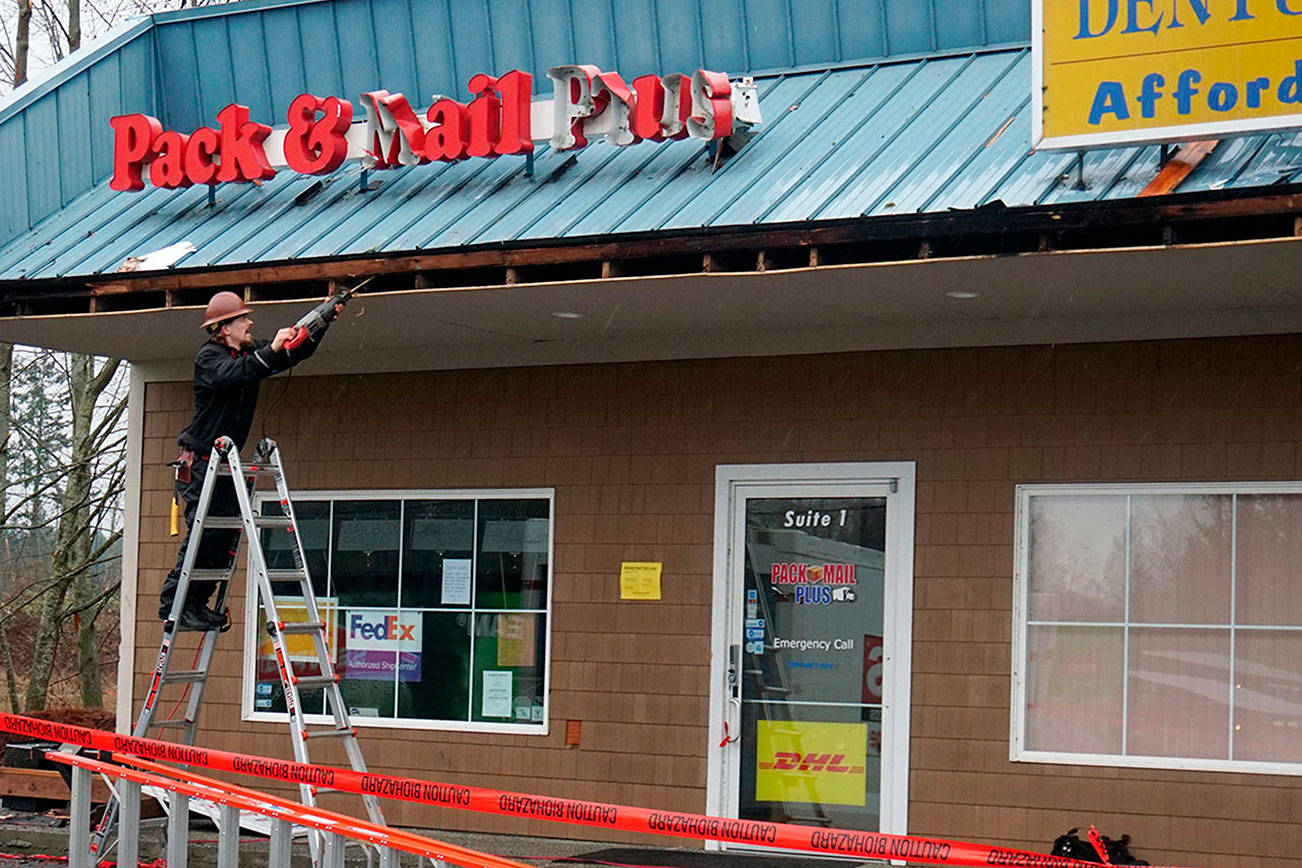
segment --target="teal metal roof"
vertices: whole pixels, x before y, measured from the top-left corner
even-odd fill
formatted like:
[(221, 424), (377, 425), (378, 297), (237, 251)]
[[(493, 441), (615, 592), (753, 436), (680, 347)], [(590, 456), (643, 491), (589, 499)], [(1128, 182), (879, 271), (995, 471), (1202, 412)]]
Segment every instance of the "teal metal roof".
[(111, 172), (111, 115), (142, 112), (158, 117), (166, 128), (188, 131), (209, 123), (220, 108), (235, 100), (249, 106), (254, 118), (283, 118), (290, 99), (303, 91), (349, 97), (378, 88), (403, 92), (423, 106), (434, 93), (462, 94), (471, 74), (526, 69), (543, 88), (549, 66), (589, 62), (631, 78), (646, 73), (689, 72), (700, 66), (733, 74), (781, 68), (818, 67), (865, 60), (1030, 40), (1029, 4), (1024, 0), (252, 0), (161, 13), (126, 26), (64, 60), (47, 80), (20, 88), (0, 103), (0, 245), (65, 207)]
[[(1094, 151), (1084, 158), (1085, 189), (1077, 189), (1076, 154), (1030, 151), (1030, 54), (1019, 48), (758, 77), (765, 121), (753, 139), (716, 169), (702, 144), (694, 140), (616, 148), (599, 143), (577, 152), (538, 151), (532, 178), (523, 159), (471, 160), (370, 173), (370, 190), (362, 191), (356, 166), (322, 179), (282, 172), (263, 185), (219, 186), (217, 206), (209, 207), (207, 188), (120, 194), (101, 183), (0, 250), (0, 279), (65, 278), (114, 272), (126, 258), (187, 240), (199, 249), (176, 265), (177, 270), (323, 258), (440, 251), (472, 245), (530, 245), (558, 240), (615, 239), (659, 232), (796, 224), (978, 209), (998, 202), (1009, 207), (1116, 201), (1136, 196), (1158, 172), (1158, 146)], [(1180, 187), (1181, 192), (1245, 189), (1289, 183), (1302, 168), (1302, 134), (1273, 134), (1224, 141)]]

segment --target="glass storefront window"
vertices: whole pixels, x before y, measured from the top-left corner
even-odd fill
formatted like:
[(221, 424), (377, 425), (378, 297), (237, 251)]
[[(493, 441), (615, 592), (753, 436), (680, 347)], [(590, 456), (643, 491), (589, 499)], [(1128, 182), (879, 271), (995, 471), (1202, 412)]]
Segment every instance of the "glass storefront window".
[(1302, 484), (1246, 484), (1080, 485), (1019, 486), (1018, 494), (1018, 550), (1012, 738), (1014, 758), (1029, 761), (1294, 774), (1302, 773), (1302, 702), (1296, 700), (1302, 673), (1302, 610), (1297, 592)]
[[(551, 490), (296, 496), (294, 506), (319, 608), (328, 625), (327, 638), (344, 699), (356, 724), (371, 722), (428, 728), (546, 732), (553, 500)], [(284, 713), (285, 705), (269, 637), (260, 629), (250, 668), (248, 707), (253, 717)], [(307, 618), (298, 583), (278, 581), (273, 584), (278, 612), (287, 622)], [(290, 538), (281, 530), (266, 530), (262, 540), (271, 570), (293, 567)], [(290, 663), (299, 675), (316, 674), (319, 668), (309, 635), (288, 638)], [(323, 691), (304, 690), (300, 699), (309, 714), (326, 714)], [(275, 499), (264, 499), (259, 506), (269, 516), (283, 512)], [(265, 619), (260, 611), (249, 620), (260, 627)]]

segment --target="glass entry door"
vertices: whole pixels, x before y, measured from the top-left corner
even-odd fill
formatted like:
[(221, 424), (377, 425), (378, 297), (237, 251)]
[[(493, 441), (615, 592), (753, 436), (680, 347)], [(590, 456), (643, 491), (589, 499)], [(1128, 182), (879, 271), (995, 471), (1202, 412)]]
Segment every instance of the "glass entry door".
[(728, 506), (729, 544), (724, 585), (727, 615), (719, 626), (727, 642), (716, 641), (726, 663), (716, 694), (724, 732), (719, 741), (719, 809), (737, 818), (872, 831), (905, 832), (907, 791), (908, 647), (911, 613), (912, 475), (873, 479), (866, 473), (883, 465), (850, 465), (866, 476), (858, 482), (805, 480), (729, 484)]

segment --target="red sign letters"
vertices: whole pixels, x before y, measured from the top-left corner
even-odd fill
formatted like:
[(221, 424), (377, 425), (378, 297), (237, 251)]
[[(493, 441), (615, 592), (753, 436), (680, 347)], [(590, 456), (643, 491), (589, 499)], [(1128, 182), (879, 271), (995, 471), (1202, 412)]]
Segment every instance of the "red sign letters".
[[(690, 137), (708, 141), (730, 136), (735, 123), (734, 87), (725, 74), (699, 70), (693, 75), (643, 76), (627, 85), (619, 75), (586, 64), (549, 69), (554, 91), (549, 110), (534, 118), (531, 75), (516, 69), (498, 77), (478, 73), (468, 81), (469, 103), (438, 96), (421, 116), (403, 94), (377, 90), (360, 96), (366, 125), (354, 125), (354, 105), (346, 99), (301, 94), (290, 103), (285, 127), (278, 129), (250, 120), (248, 108), (233, 102), (217, 114), (218, 127), (202, 127), (190, 133), (164, 129), (158, 120), (142, 113), (114, 117), (114, 172), (109, 186), (116, 191), (139, 191), (145, 187), (145, 169), (152, 187), (175, 188), (221, 182), (259, 182), (273, 177), (279, 166), (301, 174), (319, 175), (334, 172), (348, 159), (359, 159), (370, 170), (473, 157), (488, 158), (532, 153), (535, 141), (546, 140), (557, 150), (582, 149), (595, 134), (617, 146)], [(744, 105), (753, 106), (753, 85), (749, 89)], [(758, 122), (758, 109), (744, 119)]]

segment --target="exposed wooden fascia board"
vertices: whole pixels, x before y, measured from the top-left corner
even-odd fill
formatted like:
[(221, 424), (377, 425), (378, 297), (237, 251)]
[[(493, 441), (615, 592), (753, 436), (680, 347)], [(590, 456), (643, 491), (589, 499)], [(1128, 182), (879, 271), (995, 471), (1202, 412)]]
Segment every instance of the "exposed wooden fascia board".
[[(1101, 226), (1100, 211), (1107, 211), (1106, 225), (1155, 225), (1167, 222), (1302, 213), (1302, 193), (1282, 193), (1260, 196), (1188, 201), (1123, 200), (1068, 207), (1025, 209), (986, 208), (955, 213), (857, 221), (823, 227), (781, 227), (589, 243), (561, 244), (505, 250), (498, 248), (409, 255), (328, 259), (190, 271), (174, 270), (154, 275), (107, 275), (102, 278), (78, 281), (94, 295), (155, 291), (172, 292), (244, 285), (354, 279), (369, 275), (391, 275), (476, 268), (507, 268), (589, 262), (616, 262), (679, 254), (702, 255), (721, 252), (811, 248), (813, 264), (822, 259), (823, 250), (842, 244), (1015, 231), (1050, 232)], [(50, 281), (51, 285), (69, 286), (72, 282)]]

